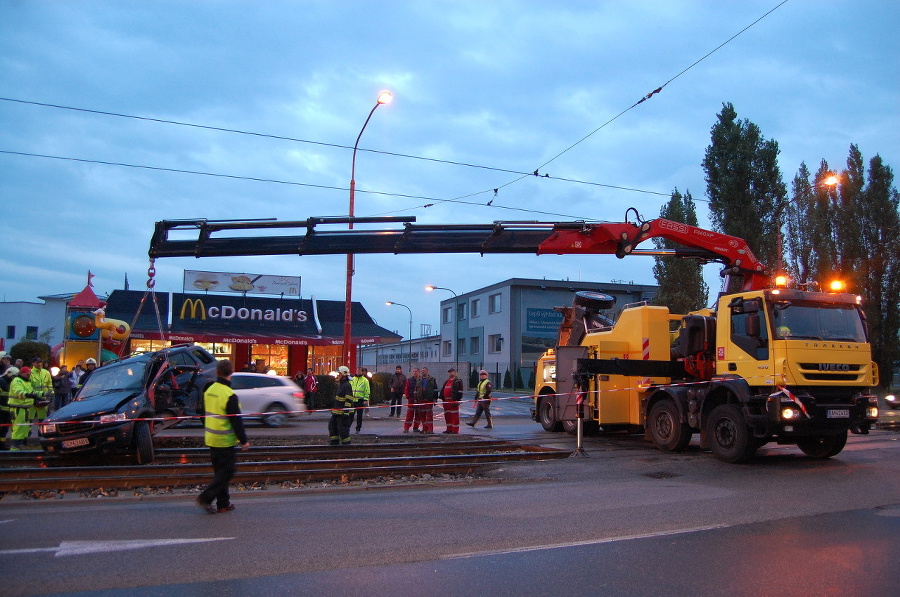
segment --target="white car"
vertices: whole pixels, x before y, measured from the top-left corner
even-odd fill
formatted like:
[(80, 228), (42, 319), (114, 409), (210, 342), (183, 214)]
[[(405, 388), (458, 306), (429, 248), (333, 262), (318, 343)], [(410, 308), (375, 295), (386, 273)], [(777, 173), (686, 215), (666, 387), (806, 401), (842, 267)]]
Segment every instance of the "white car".
[(290, 419), (307, 410), (304, 401), (304, 392), (290, 379), (286, 377), (255, 373), (235, 372), (231, 379), (231, 386), (238, 397), (245, 419), (260, 419), (265, 426), (278, 427), (283, 425)]

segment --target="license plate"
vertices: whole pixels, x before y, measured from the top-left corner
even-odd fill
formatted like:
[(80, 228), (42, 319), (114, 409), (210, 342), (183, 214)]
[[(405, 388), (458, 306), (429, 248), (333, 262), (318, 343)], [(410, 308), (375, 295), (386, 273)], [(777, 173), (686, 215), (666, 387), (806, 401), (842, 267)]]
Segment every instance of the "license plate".
[(60, 443), (63, 449), (68, 449), (88, 445), (90, 443), (88, 438), (76, 438), (78, 439), (66, 440)]
[(849, 418), (850, 414), (849, 409), (831, 409), (827, 411), (827, 418)]

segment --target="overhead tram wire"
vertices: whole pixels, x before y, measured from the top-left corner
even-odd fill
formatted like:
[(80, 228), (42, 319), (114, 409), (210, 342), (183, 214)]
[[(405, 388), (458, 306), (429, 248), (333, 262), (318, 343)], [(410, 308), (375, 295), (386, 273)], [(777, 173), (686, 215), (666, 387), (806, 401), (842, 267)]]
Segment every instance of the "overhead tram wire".
[(674, 81), (689, 71), (764, 19), (776, 10), (788, 2), (788, 0), (782, 0), (781, 2), (694, 62), (671, 78), (662, 85), (644, 96), (632, 105), (617, 114), (583, 137), (542, 164), (531, 173), (523, 173), (519, 177), (492, 189), (484, 190), (455, 198), (462, 199), (487, 193), (492, 193), (496, 194), (498, 190), (512, 185), (531, 176), (542, 178), (554, 178), (547, 175), (539, 175), (541, 170), (628, 112), (660, 92), (670, 83)]

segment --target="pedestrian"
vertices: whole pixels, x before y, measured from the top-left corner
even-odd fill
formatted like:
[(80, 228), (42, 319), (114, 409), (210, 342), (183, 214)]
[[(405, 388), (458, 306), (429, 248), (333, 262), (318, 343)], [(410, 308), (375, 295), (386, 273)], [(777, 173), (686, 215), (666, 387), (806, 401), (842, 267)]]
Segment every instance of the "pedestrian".
[(315, 396), (318, 389), (318, 383), (312, 367), (306, 369), (306, 374), (303, 380), (302, 386), (305, 393), (305, 403), (308, 410), (313, 410), (315, 407)]
[(422, 434), (433, 434), (433, 409), (438, 397), (437, 383), (434, 377), (430, 376), (429, 371), (427, 367), (423, 367), (421, 373), (421, 379), (416, 389), (417, 393), (417, 408), (421, 412)]
[(403, 372), (402, 367), (398, 365), (395, 369), (395, 373), (391, 376), (389, 385), (390, 391), (390, 403), (391, 407), (389, 416), (400, 418), (402, 407), (402, 402), (407, 378)]
[(64, 364), (59, 367), (57, 374), (52, 376), (54, 395), (54, 401), (51, 410), (55, 411), (66, 405), (69, 401), (71, 393), (71, 380), (67, 365)]
[(368, 410), (371, 388), (368, 376), (367, 368), (363, 367), (356, 374), (350, 383), (352, 388), (354, 400), (354, 410), (350, 416), (350, 420), (351, 426), (355, 415), (356, 421), (356, 435), (360, 434), (363, 420)]
[(421, 423), (421, 416), (418, 412), (416, 406), (416, 389), (420, 381), (420, 369), (414, 368), (411, 377), (407, 378), (406, 385), (404, 393), (407, 398), (407, 413), (404, 421), (403, 430), (404, 433), (409, 433), (411, 425), (415, 432), (419, 432), (419, 427)]
[(8, 403), (12, 415), (11, 451), (18, 451), (26, 442), (29, 435), (31, 426), (30, 422), (32, 418), (36, 394), (32, 390), (30, 382), (31, 368), (26, 366), (20, 369), (16, 367), (10, 368), (16, 370), (16, 375), (10, 383)]
[(52, 376), (48, 370), (44, 368), (44, 360), (40, 357), (34, 357), (32, 360), (32, 370), (30, 381), (32, 387), (32, 391), (39, 396), (35, 403), (34, 411), (32, 414), (35, 423), (39, 424), (47, 417), (47, 407), (54, 398), (54, 392)]
[(441, 395), (445, 416), (446, 430), (442, 433), (449, 434), (458, 434), (460, 421), (459, 416), (459, 405), (463, 395), (463, 382), (458, 376), (455, 368), (448, 369), (448, 378), (444, 383), (441, 391)]
[(85, 362), (85, 371), (81, 376), (79, 380), (78, 385), (75, 391), (75, 398), (78, 394), (87, 382), (92, 373), (97, 369), (97, 361), (93, 358), (88, 358)]
[(211, 514), (228, 512), (234, 509), (234, 505), (230, 502), (229, 484), (235, 473), (236, 461), (235, 445), (240, 445), (241, 450), (247, 450), (250, 446), (242, 421), (239, 400), (231, 387), (231, 379), (233, 372), (233, 365), (229, 359), (217, 360), (216, 369), (217, 379), (204, 393), (203, 398), (205, 409), (205, 444), (209, 447), (214, 479), (196, 500), (204, 511)]
[(477, 402), (477, 407), (473, 419), (466, 424), (473, 428), (478, 421), (482, 413), (484, 413), (487, 421), (486, 429), (492, 429), (492, 416), (490, 411), (492, 386), (488, 378), (488, 372), (482, 369), (479, 373), (480, 380), (477, 386), (475, 401)]
[(9, 393), (11, 381), (18, 375), (19, 371), (16, 367), (10, 366), (0, 375), (0, 450), (8, 450), (7, 436), (10, 431), (10, 425), (12, 421), (9, 404)]
[(80, 385), (80, 381), (85, 371), (84, 366), (84, 360), (79, 360), (73, 368), (70, 374), (70, 387), (73, 393)]
[(337, 390), (335, 400), (331, 410), (331, 418), (328, 425), (330, 445), (334, 446), (350, 444), (351, 442), (349, 431), (354, 400), (350, 379), (350, 369), (341, 365), (338, 369)]
[(244, 366), (241, 370), (241, 372), (254, 372), (254, 369), (255, 365), (254, 365), (250, 362), (246, 362)]
[(4, 375), (7, 369), (12, 366), (11, 363), (11, 358), (9, 354), (5, 352), (0, 352), (0, 378)]

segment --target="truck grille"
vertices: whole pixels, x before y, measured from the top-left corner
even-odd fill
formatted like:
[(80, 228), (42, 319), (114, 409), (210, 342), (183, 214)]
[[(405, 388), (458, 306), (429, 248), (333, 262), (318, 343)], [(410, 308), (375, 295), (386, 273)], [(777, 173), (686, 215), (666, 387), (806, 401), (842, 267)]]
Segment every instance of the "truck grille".
[(798, 363), (801, 375), (807, 380), (812, 381), (847, 381), (852, 382), (860, 380), (863, 373), (863, 366), (858, 364), (805, 363)]

